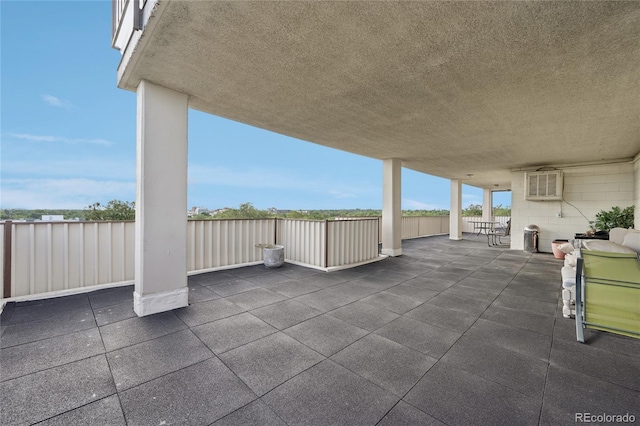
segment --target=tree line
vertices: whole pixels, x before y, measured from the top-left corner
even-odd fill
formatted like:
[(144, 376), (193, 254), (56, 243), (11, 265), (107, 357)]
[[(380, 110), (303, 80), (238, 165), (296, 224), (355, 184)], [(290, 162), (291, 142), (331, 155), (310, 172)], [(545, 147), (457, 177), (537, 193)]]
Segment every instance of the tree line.
[[(339, 217), (378, 217), (382, 215), (382, 211), (377, 209), (337, 209), (315, 210), (292, 210), (284, 212), (279, 212), (274, 208), (266, 210), (257, 209), (251, 202), (241, 204), (236, 208), (229, 208), (214, 215), (206, 214), (195, 215), (189, 219), (204, 219), (208, 220), (225, 219), (253, 219), (276, 218), (323, 220)], [(63, 215), (65, 219), (73, 219), (77, 218), (92, 221), (106, 221), (135, 220), (135, 202), (112, 200), (105, 205), (97, 202), (82, 210), (60, 209), (40, 209), (36, 210), (14, 209), (0, 209), (0, 220), (37, 219), (41, 219), (42, 215)], [(407, 216), (449, 216), (449, 210), (441, 209), (433, 209), (431, 210), (403, 210), (402, 215)], [(462, 210), (463, 216), (482, 216), (482, 206), (478, 204), (473, 204)], [(512, 208), (499, 205), (493, 208), (495, 216), (510, 216)]]

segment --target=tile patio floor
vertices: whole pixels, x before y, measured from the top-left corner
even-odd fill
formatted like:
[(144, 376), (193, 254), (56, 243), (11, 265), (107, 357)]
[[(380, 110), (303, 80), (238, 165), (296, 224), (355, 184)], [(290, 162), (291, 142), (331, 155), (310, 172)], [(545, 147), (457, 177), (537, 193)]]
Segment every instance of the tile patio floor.
[(587, 332), (588, 344), (576, 343), (573, 321), (562, 318), (559, 299), (560, 261), (549, 255), (488, 248), (485, 240), (466, 236), (464, 241), (451, 241), (442, 236), (403, 241), (403, 256), (348, 270), (326, 273), (287, 264), (278, 270), (250, 267), (190, 277), (190, 307), (139, 319), (132, 311), (132, 286), (61, 298), (8, 305), (3, 312), (0, 358), (0, 424), (103, 425), (282, 425), (286, 424), (399, 425), (547, 425), (574, 424), (574, 413), (609, 414), (633, 414), (640, 423), (640, 341), (601, 332)]

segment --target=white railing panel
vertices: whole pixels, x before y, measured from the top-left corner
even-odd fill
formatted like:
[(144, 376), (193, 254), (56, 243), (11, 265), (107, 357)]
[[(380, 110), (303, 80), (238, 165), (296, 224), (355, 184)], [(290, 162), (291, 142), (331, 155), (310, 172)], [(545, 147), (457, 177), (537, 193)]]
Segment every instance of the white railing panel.
[(402, 239), (405, 239), (421, 237), (433, 235), (445, 234), (449, 232), (449, 216), (404, 216), (402, 219)]
[[(290, 262), (322, 268), (347, 265), (374, 259), (378, 256), (378, 248), (381, 220), (353, 218), (349, 220), (323, 221), (284, 219), (189, 221), (187, 227), (187, 266), (190, 273), (251, 264), (262, 260), (262, 251), (254, 246), (260, 243), (277, 243), (285, 246), (285, 259)], [(66, 222), (62, 223), (12, 223), (11, 268), (12, 297), (101, 285), (134, 281), (134, 261), (135, 222)], [(402, 238), (409, 238), (448, 233), (449, 217), (404, 217), (403, 222)], [(480, 220), (480, 217), (463, 217), (464, 232), (474, 231), (470, 220)], [(4, 249), (4, 234), (0, 233), (0, 250)], [(496, 221), (506, 223), (509, 217), (496, 217)], [(0, 263), (5, 259), (0, 251)]]
[(278, 219), (278, 235), (277, 244), (285, 245), (285, 260), (288, 261), (320, 267), (325, 267), (325, 261), (324, 257), (325, 249), (325, 221), (300, 220), (296, 219)]
[(273, 219), (258, 219), (256, 220), (190, 220), (187, 225), (187, 264), (189, 272), (210, 270), (216, 268), (235, 266), (239, 266), (262, 260), (262, 252), (256, 245), (262, 243), (275, 243), (275, 223)]
[(362, 219), (357, 220), (332, 221), (327, 223), (328, 228), (327, 255), (328, 263), (325, 267), (333, 267), (358, 263), (378, 258), (378, 219)]
[(67, 222), (63, 223), (20, 223), (12, 225), (12, 288), (11, 297), (24, 296), (98, 285), (130, 281), (134, 279), (133, 251), (135, 226), (133, 222)]

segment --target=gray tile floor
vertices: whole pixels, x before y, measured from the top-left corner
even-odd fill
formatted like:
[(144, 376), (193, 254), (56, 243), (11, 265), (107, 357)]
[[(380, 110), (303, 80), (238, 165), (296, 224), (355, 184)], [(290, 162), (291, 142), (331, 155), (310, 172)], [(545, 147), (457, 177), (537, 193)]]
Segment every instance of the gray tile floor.
[(126, 287), (43, 301), (8, 304), (1, 317), (0, 381), (0, 424), (87, 425), (160, 425), (164, 424), (227, 425), (341, 424), (346, 425), (413, 425), (574, 424), (576, 413), (633, 415), (640, 423), (640, 341), (602, 332), (587, 332), (587, 344), (576, 343), (573, 321), (562, 318), (559, 287), (561, 262), (546, 254), (531, 254), (488, 247), (483, 239), (466, 236), (464, 241), (451, 241), (441, 236), (404, 241), (403, 256), (348, 270), (325, 273), (288, 264), (277, 270), (250, 267), (189, 277), (190, 307), (142, 318), (132, 312), (132, 287)]

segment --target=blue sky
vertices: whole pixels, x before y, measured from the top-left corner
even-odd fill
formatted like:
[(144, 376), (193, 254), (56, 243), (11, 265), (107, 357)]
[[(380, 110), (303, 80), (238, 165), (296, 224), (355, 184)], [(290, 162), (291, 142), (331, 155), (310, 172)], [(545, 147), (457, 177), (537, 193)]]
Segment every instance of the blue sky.
[[(1, 0), (0, 4), (1, 22), (1, 123), (1, 208), (83, 208), (95, 202), (105, 203), (112, 199), (135, 201), (136, 95), (116, 87), (116, 70), (121, 54), (110, 47), (111, 5), (109, 1), (36, 2)], [(382, 162), (309, 143), (195, 111), (189, 110), (189, 172), (188, 207), (201, 206), (210, 208), (235, 207), (244, 202), (252, 202), (257, 208), (314, 209), (382, 208)], [(449, 181), (403, 168), (402, 183), (402, 209), (449, 209)], [(482, 190), (463, 185), (463, 206), (482, 203)], [(494, 204), (511, 205), (510, 193), (495, 193)]]

